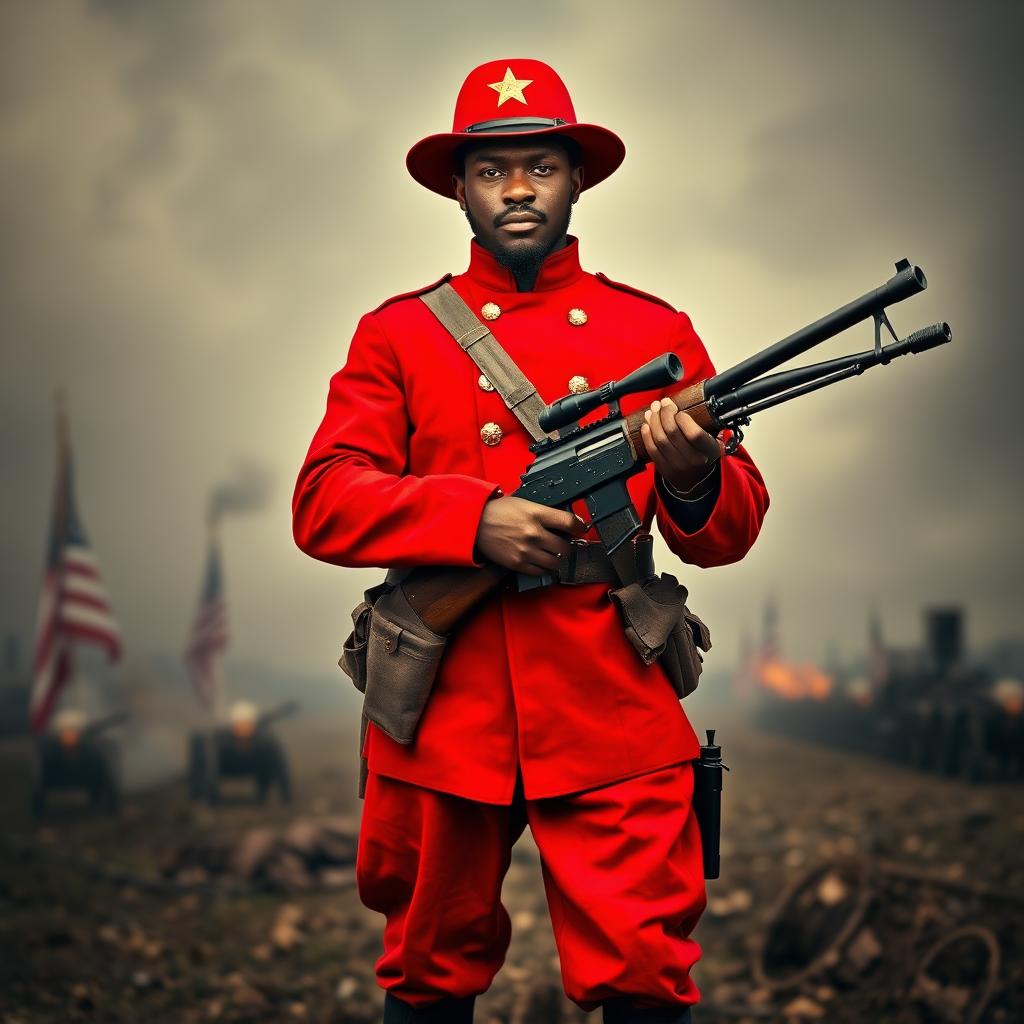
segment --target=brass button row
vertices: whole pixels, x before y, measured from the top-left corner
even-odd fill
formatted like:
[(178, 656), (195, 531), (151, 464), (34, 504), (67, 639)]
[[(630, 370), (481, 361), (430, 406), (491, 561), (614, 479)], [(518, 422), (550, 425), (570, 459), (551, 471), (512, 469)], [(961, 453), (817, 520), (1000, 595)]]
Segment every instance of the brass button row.
[[(493, 302), (486, 302), (481, 308), (481, 315), (485, 321), (496, 321), (502, 314), (502, 310), (499, 305)], [(569, 323), (574, 326), (582, 326), (588, 322), (588, 314), (581, 308), (575, 307), (568, 310), (567, 317)]]
[[(573, 375), (568, 382), (568, 389), (571, 394), (580, 394), (590, 390), (588, 379), (584, 376), (578, 375)], [(480, 374), (477, 382), (480, 389), (486, 392), (493, 392), (495, 389), (493, 384), (489, 381), (485, 375)]]
[[(481, 427), (480, 434), (482, 442), (489, 446), (495, 446), (500, 443), (503, 433), (500, 425), (494, 422), (487, 422)], [(589, 390), (589, 384), (585, 376), (575, 375), (567, 382), (570, 393), (579, 394)], [(500, 306), (493, 302), (487, 302), (481, 308), (481, 316), (488, 321), (498, 320), (502, 313)], [(580, 327), (588, 322), (588, 316), (583, 309), (575, 307), (568, 311), (567, 317), (570, 324)], [(494, 386), (483, 373), (478, 378), (478, 385), (484, 392), (491, 392), (495, 390)]]

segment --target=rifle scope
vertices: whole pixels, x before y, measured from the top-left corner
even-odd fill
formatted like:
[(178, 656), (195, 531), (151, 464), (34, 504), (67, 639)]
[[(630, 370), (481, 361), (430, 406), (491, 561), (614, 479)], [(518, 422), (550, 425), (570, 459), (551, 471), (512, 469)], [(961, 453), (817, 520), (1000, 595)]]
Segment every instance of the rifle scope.
[(681, 359), (674, 353), (668, 352), (654, 358), (619, 381), (606, 382), (600, 388), (581, 393), (564, 396), (545, 408), (538, 417), (541, 428), (549, 433), (580, 419), (599, 406), (614, 403), (624, 395), (661, 388), (680, 381), (684, 373)]

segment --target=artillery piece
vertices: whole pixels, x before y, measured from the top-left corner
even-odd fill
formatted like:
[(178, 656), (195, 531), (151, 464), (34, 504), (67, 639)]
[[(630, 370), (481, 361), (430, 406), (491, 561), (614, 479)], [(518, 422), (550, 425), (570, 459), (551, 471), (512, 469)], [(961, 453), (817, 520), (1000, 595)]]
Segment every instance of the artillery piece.
[[(895, 760), (915, 769), (960, 778), (968, 782), (1024, 780), (1024, 681), (1008, 676), (996, 680), (988, 667), (970, 662), (965, 655), (963, 610), (957, 607), (927, 608), (925, 615), (925, 646), (919, 650), (878, 650), (886, 667), (874, 681), (865, 675), (844, 678), (839, 671), (825, 697), (783, 696), (776, 689), (762, 685), (757, 692), (755, 712), (760, 723), (774, 731)], [(765, 668), (758, 669), (763, 684)]]
[(963, 612), (958, 608), (929, 609), (925, 619), (927, 643), (926, 657), (920, 666), (892, 670), (879, 696), (875, 728), (880, 739), (878, 749), (894, 754), (913, 767), (978, 782), (990, 779), (1019, 779), (1024, 773), (1024, 725), (1020, 684), (1008, 679), (995, 684), (990, 671), (967, 663), (963, 652)]
[(121, 788), (119, 746), (107, 732), (128, 719), (127, 712), (117, 712), (89, 722), (85, 714), (77, 709), (66, 709), (55, 714), (51, 730), (37, 737), (33, 756), (31, 806), (33, 816), (41, 817), (45, 811), (49, 793), (54, 790), (78, 790), (86, 793), (92, 807), (114, 813), (119, 809)]
[(261, 803), (265, 802), (272, 788), (276, 787), (282, 802), (290, 803), (292, 794), (287, 755), (273, 728), (275, 723), (294, 714), (300, 705), (294, 701), (289, 701), (261, 713), (251, 701), (236, 701), (229, 710), (227, 724), (217, 728), (213, 733), (197, 731), (190, 735), (188, 772), (189, 790), (193, 799), (204, 799), (213, 804), (220, 803), (222, 779), (248, 778), (254, 782), (256, 799)]

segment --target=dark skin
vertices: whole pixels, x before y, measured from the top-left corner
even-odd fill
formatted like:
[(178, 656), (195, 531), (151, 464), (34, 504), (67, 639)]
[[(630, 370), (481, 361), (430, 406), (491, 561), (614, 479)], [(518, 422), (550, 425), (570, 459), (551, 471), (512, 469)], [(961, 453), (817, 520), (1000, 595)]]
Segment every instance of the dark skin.
[[(519, 291), (532, 290), (542, 259), (565, 246), (570, 209), (578, 200), (583, 180), (583, 166), (573, 166), (569, 149), (554, 136), (483, 141), (466, 155), (463, 175), (452, 175), (454, 196), (469, 219), (478, 243), (512, 268)], [(499, 496), (485, 503), (473, 552), (478, 561), (489, 561), (534, 577), (556, 570), (560, 557), (568, 554), (571, 538), (581, 537), (590, 527), (575, 514), (512, 496)], [(662, 399), (646, 411), (641, 437), (656, 469), (677, 491), (687, 492), (702, 480), (722, 454), (723, 444), (703, 430), (687, 413), (679, 411), (671, 399)]]
[(453, 175), (453, 190), (461, 209), (466, 212), (478, 242), (500, 259), (516, 256), (528, 264), (518, 272), (513, 269), (519, 291), (531, 291), (543, 257), (564, 247), (571, 206), (577, 202), (582, 187), (583, 167), (572, 165), (567, 147), (551, 136), (515, 141), (504, 139), (480, 143), (466, 155), (463, 176)]

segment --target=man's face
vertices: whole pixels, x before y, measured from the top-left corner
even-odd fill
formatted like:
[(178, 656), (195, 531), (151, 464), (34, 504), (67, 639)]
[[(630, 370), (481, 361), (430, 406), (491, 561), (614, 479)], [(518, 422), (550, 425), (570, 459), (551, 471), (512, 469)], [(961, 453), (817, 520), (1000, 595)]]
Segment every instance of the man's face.
[(490, 143), (482, 140), (465, 158), (464, 175), (452, 177), (455, 195), (479, 243), (507, 265), (539, 262), (561, 242), (567, 230), (572, 206), (577, 200), (582, 182), (582, 167), (571, 167), (568, 150), (559, 140), (547, 136), (513, 141), (503, 139)]

